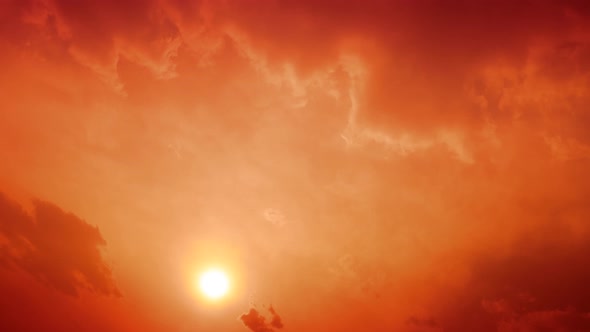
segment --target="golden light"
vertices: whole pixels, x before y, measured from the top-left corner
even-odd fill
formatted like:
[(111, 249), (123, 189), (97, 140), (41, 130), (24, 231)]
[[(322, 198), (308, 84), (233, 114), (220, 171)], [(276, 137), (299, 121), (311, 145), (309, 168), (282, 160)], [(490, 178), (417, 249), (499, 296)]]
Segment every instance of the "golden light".
[(214, 299), (218, 299), (226, 295), (229, 290), (230, 286), (229, 279), (226, 274), (226, 273), (221, 270), (217, 269), (211, 269), (206, 271), (202, 274), (199, 279), (199, 287), (201, 291), (207, 298)]

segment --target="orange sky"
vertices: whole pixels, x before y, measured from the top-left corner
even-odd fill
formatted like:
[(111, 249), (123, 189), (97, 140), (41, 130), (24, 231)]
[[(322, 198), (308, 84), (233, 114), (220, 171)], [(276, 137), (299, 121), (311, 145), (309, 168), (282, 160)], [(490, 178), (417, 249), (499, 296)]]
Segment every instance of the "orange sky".
[[(0, 331), (284, 331), (517, 332), (590, 330), (590, 21), (590, 7), (586, 1), (438, 1), (432, 0), (364, 1), (320, 0), (232, 1), (0, 0)], [(218, 304), (205, 300), (194, 287), (197, 272), (212, 265), (224, 268), (232, 280), (232, 292)]]

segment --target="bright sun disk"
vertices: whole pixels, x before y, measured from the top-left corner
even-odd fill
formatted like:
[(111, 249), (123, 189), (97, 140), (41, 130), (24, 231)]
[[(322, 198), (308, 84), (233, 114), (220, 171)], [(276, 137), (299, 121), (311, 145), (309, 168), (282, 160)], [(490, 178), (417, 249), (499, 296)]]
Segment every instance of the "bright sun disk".
[(224, 296), (228, 292), (229, 288), (229, 280), (227, 276), (222, 270), (212, 269), (208, 270), (201, 275), (199, 279), (199, 287), (203, 294), (207, 297), (211, 299), (218, 299)]

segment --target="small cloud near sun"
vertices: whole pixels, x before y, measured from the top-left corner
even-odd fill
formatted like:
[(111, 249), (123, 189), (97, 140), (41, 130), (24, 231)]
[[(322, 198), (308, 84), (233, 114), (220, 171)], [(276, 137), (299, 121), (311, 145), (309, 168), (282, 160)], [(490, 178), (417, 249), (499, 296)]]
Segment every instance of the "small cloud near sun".
[(271, 315), (270, 322), (267, 322), (265, 317), (256, 309), (251, 307), (247, 313), (242, 314), (239, 318), (247, 328), (254, 332), (272, 332), (276, 329), (282, 329), (284, 325), (281, 318), (274, 309), (272, 305), (267, 309)]

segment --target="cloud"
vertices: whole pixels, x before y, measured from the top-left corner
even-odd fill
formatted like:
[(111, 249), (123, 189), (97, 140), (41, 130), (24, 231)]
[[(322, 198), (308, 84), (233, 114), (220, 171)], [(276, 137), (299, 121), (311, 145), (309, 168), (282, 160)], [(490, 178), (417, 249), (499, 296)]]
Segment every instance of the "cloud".
[(22, 20), (13, 26), (19, 27), (21, 42), (25, 40), (37, 47), (48, 47), (47, 42), (57, 45), (62, 52), (61, 60), (70, 59), (94, 72), (101, 80), (115, 91), (125, 95), (125, 88), (119, 73), (119, 65), (121, 58), (147, 68), (157, 79), (169, 79), (176, 76), (176, 64), (174, 60), (182, 43), (182, 38), (175, 23), (170, 18), (158, 1), (131, 1), (124, 4), (113, 1), (91, 1), (82, 6), (68, 0), (34, 0), (25, 2), (9, 1), (7, 5), (16, 19)]
[(272, 332), (276, 329), (282, 329), (283, 325), (281, 317), (277, 314), (274, 308), (271, 305), (268, 309), (271, 315), (271, 321), (267, 324), (266, 318), (260, 314), (258, 310), (254, 308), (250, 308), (249, 313), (242, 314), (239, 318), (247, 328), (254, 332)]
[[(445, 147), (461, 162), (476, 163), (472, 141), (488, 122), (505, 124), (507, 120), (521, 114), (525, 101), (529, 117), (534, 109), (559, 107), (574, 102), (577, 97), (567, 94), (570, 86), (581, 96), (589, 96), (587, 84), (582, 83), (590, 70), (583, 50), (588, 41), (588, 34), (581, 33), (587, 26), (582, 19), (589, 16), (588, 8), (579, 1), (547, 1), (541, 6), (520, 2), (491, 1), (475, 4), (465, 1), (455, 1), (450, 5), (429, 1), (407, 3), (402, 1), (336, 3), (332, 1), (304, 1), (279, 3), (268, 1), (260, 5), (265, 9), (254, 11), (245, 2), (234, 2), (213, 11), (231, 28), (230, 33), (258, 67), (262, 66), (269, 77), (277, 75), (287, 80), (294, 75), (304, 84), (298, 88), (308, 94), (319, 87), (333, 92), (329, 74), (340, 67), (346, 74), (340, 80), (348, 81), (347, 86), (334, 94), (349, 103), (348, 124), (341, 129), (344, 143), (365, 145), (374, 142), (398, 154), (427, 150), (436, 144)], [(512, 86), (486, 86), (481, 90), (481, 80), (485, 72), (502, 75), (502, 67), (516, 73), (525, 85), (517, 81)], [(562, 56), (539, 57), (538, 52), (542, 49)], [(552, 123), (542, 123), (536, 130), (550, 130)], [(584, 114), (574, 113), (571, 124), (576, 126), (574, 118), (580, 119)], [(289, 73), (281, 74), (285, 65), (292, 69)], [(557, 75), (563, 80), (559, 83), (550, 79)], [(561, 85), (542, 87), (547, 82)]]
[(585, 331), (590, 329), (590, 313), (581, 313), (570, 310), (550, 310), (544, 311), (529, 312), (523, 315), (506, 319), (499, 323), (497, 332), (522, 332), (545, 331), (556, 331), (560, 332), (575, 331)]
[(0, 330), (30, 332), (43, 330), (54, 331), (154, 331), (156, 326), (128, 306), (127, 302), (122, 299), (109, 269), (100, 252), (105, 242), (97, 228), (88, 224), (78, 217), (46, 201), (35, 200), (25, 208), (0, 193), (0, 291), (3, 295), (0, 299)]
[[(546, 223), (530, 233), (524, 234), (514, 241), (509, 252), (501, 253), (492, 253), (474, 256), (470, 268), (470, 276), (460, 289), (446, 292), (439, 299), (441, 306), (432, 318), (443, 331), (465, 331), (469, 330), (488, 331), (538, 331), (542, 330), (561, 331), (584, 331), (590, 326), (590, 288), (586, 280), (590, 277), (590, 270), (584, 262), (590, 253), (590, 238), (587, 233), (582, 236), (563, 224)], [(408, 320), (415, 324), (414, 318)]]
[(281, 211), (277, 209), (273, 208), (267, 208), (263, 210), (263, 215), (265, 219), (266, 220), (272, 224), (278, 227), (282, 227), (286, 225), (287, 223), (287, 219)]
[(273, 327), (279, 329), (283, 328), (283, 325), (281, 317), (278, 315), (272, 305), (269, 307), (269, 311), (272, 316), (270, 324)]
[[(547, 2), (542, 6), (504, 1), (486, 1), (476, 6), (465, 1), (456, 1), (448, 6), (429, 1), (408, 4), (401, 1), (339, 4), (332, 1), (288, 1), (282, 5), (264, 0), (259, 11), (253, 11), (247, 2), (218, 3), (170, 1), (89, 2), (83, 8), (63, 0), (39, 0), (28, 2), (13, 2), (15, 16), (21, 19), (19, 32), (24, 39), (39, 40), (33, 29), (23, 29), (23, 25), (37, 27), (37, 34), (50, 35), (73, 60), (89, 68), (117, 91), (125, 93), (124, 82), (120, 79), (119, 65), (121, 58), (149, 69), (155, 78), (168, 79), (177, 76), (178, 55), (184, 46), (193, 49), (191, 62), (215, 58), (229, 43), (267, 82), (291, 90), (293, 106), (310, 107), (311, 96), (319, 91), (329, 94), (347, 106), (346, 123), (339, 129), (344, 145), (362, 145), (378, 144), (384, 147), (383, 154), (405, 155), (429, 150), (434, 146), (445, 148), (458, 160), (470, 164), (476, 162), (474, 138), (490, 124), (502, 126), (523, 115), (531, 118), (539, 110), (584, 103), (588, 95), (587, 72), (588, 37), (584, 18), (589, 17), (588, 8), (579, 1)], [(553, 123), (544, 122), (536, 129), (549, 138), (561, 138), (577, 150), (572, 153), (557, 149), (560, 156), (587, 150), (587, 137), (572, 137)], [(566, 116), (550, 111), (568, 126), (576, 126), (582, 114), (574, 112)], [(337, 6), (336, 13), (328, 9)]]
[[(30, 190), (77, 193), (80, 187), (106, 193), (123, 182), (129, 184), (108, 198), (108, 213), (142, 221), (143, 212), (157, 220), (142, 226), (149, 239), (138, 236), (130, 245), (122, 234), (122, 251), (154, 253), (153, 262), (169, 261), (175, 249), (159, 250), (180, 238), (193, 242), (197, 227), (231, 238), (246, 260), (251, 259), (266, 268), (248, 280), (284, 279), (264, 285), (269, 293), (278, 293), (297, 303), (303, 293), (331, 306), (308, 320), (320, 330), (332, 325), (390, 331), (395, 324), (416, 331), (517, 331), (586, 328), (588, 290), (581, 280), (590, 277), (583, 265), (583, 255), (588, 255), (588, 215), (590, 143), (588, 106), (590, 102), (590, 7), (578, 0), (530, 2), (506, 1), (346, 1), (262, 1), (257, 7), (246, 1), (90, 1), (84, 6), (65, 0), (0, 2), (1, 42), (6, 47), (0, 58), (8, 58), (2, 84), (9, 110), (0, 142), (18, 141), (30, 148), (0, 149), (6, 157), (20, 157), (14, 169), (24, 183), (44, 183)], [(18, 271), (74, 299), (89, 290), (102, 296), (118, 294), (99, 249), (106, 244), (97, 229), (47, 202), (35, 201), (31, 215), (2, 200), (2, 212), (1, 263), (7, 271)], [(77, 136), (80, 127), (101, 125), (83, 109), (97, 99), (121, 114), (95, 136), (108, 141), (98, 153)], [(239, 318), (251, 331), (271, 331), (284, 325), (272, 307), (268, 318), (254, 308)], [(151, 273), (151, 263), (142, 268), (133, 254), (129, 276), (152, 286), (172, 281), (171, 272)], [(148, 287), (153, 303), (180, 303), (181, 294)], [(262, 219), (290, 230), (267, 236), (254, 222)], [(122, 96), (96, 89), (91, 80), (103, 81)], [(85, 173), (72, 172), (85, 162), (93, 166)], [(112, 223), (113, 230), (135, 228), (139, 224), (119, 225)], [(60, 181), (68, 189), (51, 189)], [(213, 220), (203, 226), (195, 218)], [(172, 224), (158, 225), (159, 220), (171, 220)], [(312, 271), (301, 276), (291, 271)]]
[(100, 250), (106, 243), (97, 228), (90, 225), (73, 214), (65, 212), (51, 203), (39, 200), (34, 200), (32, 214), (28, 214), (19, 206), (4, 196), (0, 194), (0, 236), (4, 239), (0, 253), (5, 267), (16, 267), (25, 271), (41, 282), (67, 295), (77, 296), (81, 289), (108, 296), (121, 296), (112, 276), (110, 269), (103, 259)]

